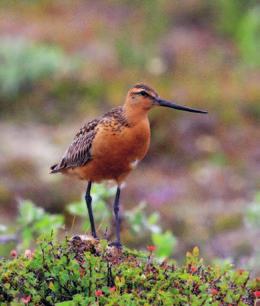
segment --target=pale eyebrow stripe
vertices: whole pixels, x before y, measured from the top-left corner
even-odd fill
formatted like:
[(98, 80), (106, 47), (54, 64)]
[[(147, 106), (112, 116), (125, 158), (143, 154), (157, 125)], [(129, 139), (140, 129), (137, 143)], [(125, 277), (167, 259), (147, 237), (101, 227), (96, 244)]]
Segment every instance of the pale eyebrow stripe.
[(139, 89), (141, 90), (134, 90), (130, 93), (133, 94), (139, 94), (144, 91), (144, 92), (148, 93), (146, 94), (152, 97), (154, 96), (148, 91), (144, 89)]

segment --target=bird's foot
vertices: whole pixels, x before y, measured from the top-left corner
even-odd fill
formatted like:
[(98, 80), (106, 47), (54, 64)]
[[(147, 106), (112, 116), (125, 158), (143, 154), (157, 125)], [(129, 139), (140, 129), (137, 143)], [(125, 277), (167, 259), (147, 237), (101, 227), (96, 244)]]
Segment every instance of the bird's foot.
[(92, 233), (92, 236), (94, 239), (99, 241), (100, 240), (97, 235)]
[(110, 245), (108, 246), (112, 247), (116, 247), (118, 249), (122, 249), (122, 245), (119, 241), (115, 241), (108, 244)]

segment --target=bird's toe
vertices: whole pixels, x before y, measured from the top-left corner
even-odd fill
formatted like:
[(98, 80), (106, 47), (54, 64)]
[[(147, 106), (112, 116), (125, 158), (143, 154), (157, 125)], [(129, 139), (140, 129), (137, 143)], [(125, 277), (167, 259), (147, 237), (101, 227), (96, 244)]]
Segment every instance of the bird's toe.
[(109, 243), (110, 248), (111, 247), (115, 247), (119, 249), (123, 248), (122, 247), (122, 244), (120, 242), (116, 241)]

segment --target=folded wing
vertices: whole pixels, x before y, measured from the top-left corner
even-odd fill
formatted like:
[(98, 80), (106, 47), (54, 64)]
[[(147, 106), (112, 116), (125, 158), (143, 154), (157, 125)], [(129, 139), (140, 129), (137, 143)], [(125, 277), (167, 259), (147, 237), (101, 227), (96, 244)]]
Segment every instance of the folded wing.
[(51, 173), (56, 173), (66, 169), (83, 166), (89, 161), (91, 160), (91, 149), (92, 143), (96, 133), (96, 128), (100, 120), (101, 119), (94, 119), (82, 127), (79, 132), (75, 136), (73, 141), (63, 156), (60, 162), (50, 167)]

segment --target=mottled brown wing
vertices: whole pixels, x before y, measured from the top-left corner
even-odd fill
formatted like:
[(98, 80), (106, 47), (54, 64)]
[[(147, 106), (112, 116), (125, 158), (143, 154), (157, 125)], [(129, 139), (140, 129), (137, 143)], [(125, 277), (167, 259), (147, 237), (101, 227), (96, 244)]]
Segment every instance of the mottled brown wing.
[(82, 166), (86, 164), (91, 158), (91, 150), (92, 142), (95, 136), (96, 132), (96, 127), (101, 119), (94, 119), (82, 127), (79, 132), (75, 136), (73, 141), (65, 153), (60, 163), (56, 164), (51, 167), (51, 173), (55, 173), (65, 169)]

